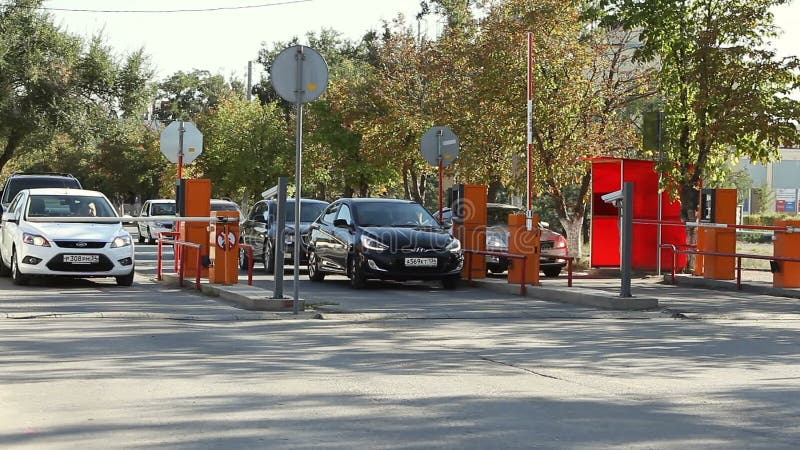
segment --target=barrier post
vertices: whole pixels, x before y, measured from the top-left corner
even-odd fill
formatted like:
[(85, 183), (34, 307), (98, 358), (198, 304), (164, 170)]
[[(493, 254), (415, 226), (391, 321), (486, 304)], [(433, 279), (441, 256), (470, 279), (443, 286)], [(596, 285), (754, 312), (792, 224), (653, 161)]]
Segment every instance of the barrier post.
[[(774, 243), (773, 256), (777, 257), (794, 258), (800, 258), (800, 220), (777, 220), (775, 225), (786, 227), (784, 231), (775, 231), (775, 239)], [(773, 271), (773, 286), (780, 288), (796, 288), (800, 287), (800, 263), (787, 261), (775, 261), (770, 263)]]

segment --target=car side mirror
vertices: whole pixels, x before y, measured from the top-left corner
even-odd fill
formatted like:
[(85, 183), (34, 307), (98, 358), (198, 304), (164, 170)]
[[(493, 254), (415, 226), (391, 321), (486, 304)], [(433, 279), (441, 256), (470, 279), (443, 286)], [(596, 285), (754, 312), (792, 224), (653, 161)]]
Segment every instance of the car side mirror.
[(335, 219), (333, 223), (334, 226), (338, 228), (350, 228), (350, 225), (346, 219)]
[(2, 214), (2, 222), (7, 222), (18, 223), (18, 218), (16, 213), (14, 212), (7, 212)]
[(540, 221), (539, 223), (542, 227), (547, 228), (549, 228), (549, 222), (544, 221)]

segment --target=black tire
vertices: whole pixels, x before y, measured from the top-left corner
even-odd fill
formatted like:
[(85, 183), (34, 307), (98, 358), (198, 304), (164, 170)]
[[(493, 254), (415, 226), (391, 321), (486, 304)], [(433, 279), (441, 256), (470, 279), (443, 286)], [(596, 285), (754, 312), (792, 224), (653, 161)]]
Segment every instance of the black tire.
[(140, 231), (139, 233), (139, 229), (137, 226), (138, 242), (139, 244), (143, 244), (145, 243), (145, 239), (143, 234)]
[(325, 277), (325, 273), (321, 270), (318, 257), (313, 251), (309, 251), (308, 258), (308, 276), (311, 281), (323, 281)]
[(11, 271), (11, 275), (14, 285), (27, 285), (29, 281), (29, 277), (21, 273), (18, 266), (17, 259), (16, 251), (12, 249)]
[(116, 281), (117, 286), (123, 286), (128, 287), (133, 285), (134, 277), (134, 269), (132, 269), (129, 275), (119, 276), (115, 277)]
[(240, 269), (247, 270), (249, 267), (249, 261), (246, 250), (240, 247), (239, 252), (239, 265)]
[(366, 287), (367, 278), (364, 272), (363, 266), (359, 263), (359, 259), (358, 255), (354, 255), (350, 257), (348, 262), (349, 268), (348, 272), (350, 283), (351, 288), (356, 289), (362, 289)]
[(9, 277), (11, 274), (11, 269), (2, 261), (2, 257), (0, 257), (0, 277)]
[(452, 290), (457, 288), (460, 278), (461, 277), (448, 277), (441, 280), (443, 288), (447, 290)]
[(561, 267), (554, 267), (552, 268), (543, 268), (542, 271), (546, 277), (551, 278), (553, 278), (558, 277), (562, 269)]
[(152, 233), (149, 226), (147, 228), (147, 240), (148, 244), (152, 244), (151, 245), (156, 243), (156, 239), (152, 236)]
[(268, 240), (265, 243), (265, 248), (263, 257), (264, 261), (263, 260), (264, 269), (267, 274), (274, 274), (275, 270), (275, 254), (272, 246)]

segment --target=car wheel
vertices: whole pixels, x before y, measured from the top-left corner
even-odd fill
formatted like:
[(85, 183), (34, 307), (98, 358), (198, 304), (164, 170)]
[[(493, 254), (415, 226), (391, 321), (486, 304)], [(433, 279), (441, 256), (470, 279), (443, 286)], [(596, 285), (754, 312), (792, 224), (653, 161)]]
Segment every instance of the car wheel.
[(5, 263), (2, 259), (2, 257), (0, 257), (0, 277), (7, 277), (11, 275), (11, 271), (10, 269)]
[(120, 286), (124, 286), (128, 287), (133, 285), (134, 275), (134, 270), (132, 269), (129, 275), (119, 276), (115, 277), (117, 285)]
[(362, 289), (366, 287), (366, 283), (367, 279), (362, 265), (358, 262), (359, 258), (358, 255), (352, 255), (349, 260), (349, 270), (350, 286), (354, 289)]
[(156, 239), (152, 236), (152, 233), (150, 228), (148, 225), (147, 230), (147, 240), (148, 244), (152, 244), (151, 245), (156, 243)]
[(16, 252), (15, 250), (12, 251), (11, 270), (11, 274), (14, 284), (19, 285), (24, 285), (28, 284), (29, 277), (21, 273), (19, 269)]
[(561, 271), (561, 267), (555, 267), (553, 268), (543, 268), (542, 270), (545, 276), (549, 278), (551, 278), (558, 277)]
[(137, 226), (138, 242), (140, 244), (144, 244), (145, 242), (145, 238), (143, 234), (139, 228)]
[(457, 277), (450, 277), (444, 278), (440, 281), (442, 281), (442, 285), (444, 289), (451, 290), (455, 289), (458, 285), (460, 278), (460, 277), (455, 276)]
[(272, 245), (267, 240), (265, 243), (264, 259), (263, 263), (265, 272), (268, 274), (273, 274), (275, 271), (275, 254)]
[(240, 269), (248, 270), (249, 266), (249, 260), (247, 255), (247, 251), (243, 248), (239, 247), (239, 265)]
[(308, 270), (308, 276), (311, 281), (321, 281), (325, 278), (325, 273), (321, 271), (320, 266), (319, 259), (313, 251), (309, 251), (308, 258), (308, 264), (307, 268)]

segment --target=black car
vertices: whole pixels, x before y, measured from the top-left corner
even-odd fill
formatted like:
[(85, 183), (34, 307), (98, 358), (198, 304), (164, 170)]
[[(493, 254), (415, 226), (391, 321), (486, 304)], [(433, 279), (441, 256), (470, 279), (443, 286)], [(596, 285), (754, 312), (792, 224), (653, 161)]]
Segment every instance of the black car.
[(407, 280), (440, 280), (445, 288), (450, 289), (456, 287), (463, 264), (463, 259), (460, 242), (421, 205), (413, 201), (393, 199), (343, 198), (332, 203), (310, 227), (308, 239), (308, 274), (311, 281), (322, 281), (326, 274), (342, 274), (348, 277), (353, 288), (364, 288), (368, 279)]
[[(261, 261), (267, 273), (274, 273), (275, 267), (276, 240), (277, 230), (277, 199), (258, 201), (250, 210), (246, 218), (240, 225), (241, 242), (253, 246), (254, 260)], [(295, 219), (295, 200), (287, 198), (285, 216), (284, 247), (284, 261), (293, 261), (295, 237), (294, 227)], [(329, 203), (324, 201), (311, 199), (301, 199), (300, 218), (301, 235), (305, 234), (310, 223), (316, 219)], [(249, 264), (246, 252), (242, 249), (240, 253), (239, 263), (241, 268), (247, 268)], [(304, 264), (306, 253), (301, 243), (300, 253), (301, 257), (300, 264)]]
[(81, 183), (73, 175), (66, 173), (12, 173), (6, 180), (0, 193), (0, 213), (7, 208), (11, 201), (17, 193), (24, 189), (43, 188), (61, 188), (82, 189)]

